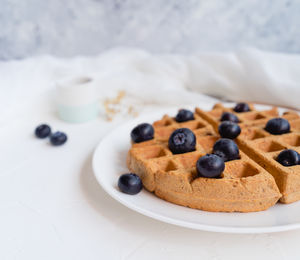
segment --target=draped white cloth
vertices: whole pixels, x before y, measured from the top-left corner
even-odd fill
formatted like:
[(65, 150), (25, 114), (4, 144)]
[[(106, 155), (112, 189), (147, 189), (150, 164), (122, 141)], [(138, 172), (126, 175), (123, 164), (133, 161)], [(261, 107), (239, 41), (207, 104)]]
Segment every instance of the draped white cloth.
[(92, 77), (98, 90), (99, 98), (103, 98), (119, 90), (125, 90), (130, 98), (130, 102), (142, 104), (155, 104), (174, 105), (199, 104), (204, 100), (212, 99), (204, 94), (223, 99), (237, 101), (254, 101), (292, 107), (300, 109), (300, 56), (265, 52), (253, 49), (245, 49), (232, 53), (206, 53), (188, 56), (176, 55), (155, 55), (141, 50), (118, 48), (93, 57), (58, 58), (49, 56), (43, 56), (0, 63), (0, 122), (23, 111), (26, 106), (34, 107), (36, 103), (49, 103), (56, 82), (67, 77), (88, 76)]

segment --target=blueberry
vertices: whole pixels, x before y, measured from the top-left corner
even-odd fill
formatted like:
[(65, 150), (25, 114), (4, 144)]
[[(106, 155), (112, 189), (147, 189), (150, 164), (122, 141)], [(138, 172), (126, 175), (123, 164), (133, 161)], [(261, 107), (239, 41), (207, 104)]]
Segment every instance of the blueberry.
[(176, 121), (179, 122), (183, 122), (187, 121), (192, 120), (194, 119), (194, 115), (192, 111), (184, 109), (180, 109), (178, 112), (178, 113), (175, 118)]
[(238, 118), (235, 114), (227, 112), (224, 112), (221, 117), (220, 120), (221, 121), (230, 121), (235, 123), (239, 123), (239, 119)]
[(40, 125), (35, 129), (35, 133), (36, 137), (40, 138), (44, 138), (48, 137), (51, 133), (51, 129), (50, 126), (49, 126), (46, 124), (42, 124)]
[(224, 138), (234, 139), (241, 133), (241, 129), (239, 125), (235, 123), (228, 121), (224, 121), (219, 125), (218, 130), (221, 137)]
[(154, 135), (154, 129), (151, 124), (145, 123), (144, 123), (137, 125), (131, 132), (131, 138), (133, 142), (137, 143), (153, 139)]
[(67, 135), (65, 133), (58, 131), (54, 133), (53, 133), (50, 138), (50, 141), (52, 145), (57, 146), (64, 144), (67, 140)]
[(241, 112), (246, 112), (250, 111), (249, 105), (246, 103), (240, 103), (236, 104), (236, 105), (233, 110), (236, 112), (240, 113)]
[(300, 157), (299, 153), (295, 151), (290, 149), (286, 149), (281, 152), (280, 153), (277, 158), (277, 161), (284, 166), (291, 166), (295, 165), (300, 164)]
[(289, 121), (283, 118), (273, 118), (268, 121), (265, 128), (266, 131), (274, 135), (278, 135), (290, 132), (290, 126)]
[(195, 150), (196, 142), (196, 138), (194, 134), (190, 129), (184, 128), (179, 128), (174, 131), (169, 138), (168, 145), (173, 154), (179, 154), (193, 151)]
[(133, 173), (128, 173), (120, 176), (118, 182), (118, 186), (121, 191), (128, 194), (133, 195), (139, 193), (143, 187), (142, 182), (139, 176)]
[(223, 139), (220, 139), (214, 144), (213, 149), (213, 154), (220, 156), (224, 161), (228, 161), (236, 159), (239, 159), (239, 149), (235, 142), (233, 140), (225, 138), (221, 138)]
[(218, 156), (213, 154), (207, 154), (207, 155), (200, 157), (197, 162), (196, 165), (197, 170), (199, 178), (200, 177), (213, 178), (220, 177), (221, 173), (224, 171), (225, 167), (224, 161)]

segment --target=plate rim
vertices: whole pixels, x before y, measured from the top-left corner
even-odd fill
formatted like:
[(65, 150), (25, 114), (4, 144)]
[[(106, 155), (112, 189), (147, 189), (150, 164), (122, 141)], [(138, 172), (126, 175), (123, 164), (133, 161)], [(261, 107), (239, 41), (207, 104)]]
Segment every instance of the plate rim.
[[(97, 166), (96, 165), (96, 159), (98, 154), (102, 147), (103, 142), (112, 135), (114, 135), (118, 130), (118, 128), (113, 128), (113, 130), (105, 135), (99, 142), (94, 150), (92, 160), (92, 166), (94, 175), (97, 181), (107, 194), (120, 203), (130, 209), (143, 215), (159, 221), (174, 225), (191, 229), (198, 230), (213, 232), (224, 233), (249, 234), (270, 233), (287, 231), (296, 229), (300, 228), (300, 221), (297, 223), (286, 224), (267, 227), (245, 227), (223, 226), (203, 224), (194, 224), (190, 222), (160, 215), (149, 210), (144, 208), (141, 208), (117, 195), (117, 193), (110, 189), (101, 179), (101, 175), (96, 173)], [(133, 124), (137, 121), (141, 121), (144, 117), (148, 117), (158, 115), (162, 116), (163, 115), (179, 108), (174, 107), (169, 109), (164, 109), (164, 111), (148, 113), (145, 113), (136, 118), (130, 120), (120, 125), (119, 127), (125, 127)], [(221, 102), (224, 104), (232, 104), (232, 102)], [(287, 109), (283, 107), (276, 106), (281, 109)], [(262, 105), (261, 103), (256, 105)], [(271, 107), (270, 105), (265, 105)], [(294, 110), (298, 112), (300, 111)]]

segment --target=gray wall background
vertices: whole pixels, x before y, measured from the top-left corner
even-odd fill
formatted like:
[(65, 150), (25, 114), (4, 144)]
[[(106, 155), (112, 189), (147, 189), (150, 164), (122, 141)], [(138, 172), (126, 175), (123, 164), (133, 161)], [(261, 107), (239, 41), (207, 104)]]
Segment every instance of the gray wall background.
[(250, 46), (267, 50), (294, 53), (300, 52), (300, 0), (173, 0), (58, 0), (0, 0), (0, 60), (24, 58), (31, 55), (50, 54), (61, 56), (88, 55), (97, 54), (106, 49), (117, 46), (136, 47), (143, 48), (155, 53), (165, 52), (192, 53), (203, 51), (229, 51), (246, 46)]

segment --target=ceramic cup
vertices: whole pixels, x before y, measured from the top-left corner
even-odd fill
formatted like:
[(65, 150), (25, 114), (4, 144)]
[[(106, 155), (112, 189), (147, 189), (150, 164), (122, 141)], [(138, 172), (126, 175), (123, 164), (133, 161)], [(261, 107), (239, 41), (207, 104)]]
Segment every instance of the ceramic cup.
[(68, 122), (75, 123), (80, 123), (88, 121), (94, 119), (98, 116), (99, 112), (99, 104), (94, 83), (92, 78), (83, 76), (81, 77), (75, 77), (62, 80), (57, 83), (57, 108), (59, 117), (63, 120)]

